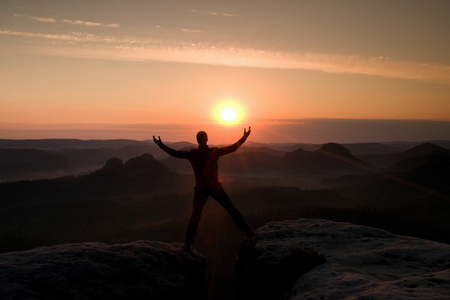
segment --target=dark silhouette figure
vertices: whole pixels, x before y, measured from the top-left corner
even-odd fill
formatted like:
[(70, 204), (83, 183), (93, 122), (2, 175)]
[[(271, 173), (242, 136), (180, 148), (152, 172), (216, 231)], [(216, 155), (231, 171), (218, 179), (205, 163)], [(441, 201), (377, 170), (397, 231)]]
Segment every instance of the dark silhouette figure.
[(198, 148), (185, 151), (178, 151), (167, 146), (162, 142), (160, 136), (157, 140), (153, 135), (153, 140), (159, 147), (170, 155), (177, 158), (188, 159), (193, 167), (196, 182), (195, 189), (192, 212), (186, 234), (184, 249), (188, 252), (194, 240), (201, 217), (202, 211), (208, 197), (211, 196), (226, 209), (240, 230), (244, 232), (248, 238), (252, 237), (254, 233), (247, 224), (222, 187), (218, 174), (218, 161), (219, 157), (236, 151), (246, 140), (252, 131), (250, 126), (247, 132), (245, 128), (243, 137), (233, 144), (226, 147), (210, 147), (206, 144), (208, 140), (207, 133), (203, 131), (198, 131), (197, 136)]

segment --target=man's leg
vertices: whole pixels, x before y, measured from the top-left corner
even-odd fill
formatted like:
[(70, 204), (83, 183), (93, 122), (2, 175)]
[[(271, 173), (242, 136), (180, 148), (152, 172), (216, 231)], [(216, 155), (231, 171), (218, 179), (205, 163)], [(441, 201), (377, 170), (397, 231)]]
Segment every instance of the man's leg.
[(195, 190), (192, 211), (191, 215), (187, 229), (184, 248), (185, 250), (189, 251), (190, 247), (194, 240), (196, 235), (198, 226), (201, 218), (201, 214), (204, 206), (209, 195), (204, 190), (196, 188)]
[(218, 186), (211, 190), (210, 194), (217, 202), (221, 204), (232, 218), (239, 229), (245, 233), (248, 238), (254, 236), (254, 232), (248, 225), (229, 197), (220, 184)]

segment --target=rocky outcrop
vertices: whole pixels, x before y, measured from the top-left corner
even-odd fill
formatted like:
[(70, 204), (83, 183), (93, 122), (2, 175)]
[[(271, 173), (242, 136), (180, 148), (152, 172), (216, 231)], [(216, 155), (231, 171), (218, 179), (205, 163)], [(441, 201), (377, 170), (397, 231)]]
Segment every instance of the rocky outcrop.
[(195, 253), (187, 253), (182, 250), (182, 244), (170, 244), (159, 242), (138, 241), (126, 244), (108, 245), (101, 243), (88, 243), (66, 244), (49, 247), (37, 248), (29, 251), (13, 252), (0, 255), (0, 299), (203, 299), (205, 291), (204, 273), (206, 269), (206, 259)]
[[(239, 258), (236, 264), (237, 273), (235, 299), (248, 299), (252, 292), (254, 299), (450, 299), (450, 245), (409, 237), (396, 235), (383, 230), (352, 224), (313, 219), (299, 219), (301, 220), (272, 222), (258, 229), (252, 244), (248, 242), (242, 245)], [(258, 285), (255, 278), (260, 280)]]
[[(282, 300), (317, 299), (450, 299), (450, 245), (409, 237), (395, 235), (384, 230), (351, 224), (314, 219), (270, 222), (258, 229), (254, 238), (247, 240), (242, 244), (236, 266), (236, 278), (234, 299)], [(101, 243), (79, 243), (37, 248), (32, 250), (0, 254), (0, 299), (205, 299), (205, 280), (206, 260), (197, 253), (187, 253), (182, 250), (182, 244), (144, 241), (138, 241), (126, 244), (108, 245)]]
[(149, 180), (156, 179), (170, 175), (170, 169), (158, 161), (150, 154), (147, 153), (140, 156), (132, 158), (124, 163), (120, 158), (112, 158), (107, 161), (103, 168), (88, 175), (86, 175), (92, 179), (119, 179), (126, 182), (131, 181), (142, 180), (142, 178)]

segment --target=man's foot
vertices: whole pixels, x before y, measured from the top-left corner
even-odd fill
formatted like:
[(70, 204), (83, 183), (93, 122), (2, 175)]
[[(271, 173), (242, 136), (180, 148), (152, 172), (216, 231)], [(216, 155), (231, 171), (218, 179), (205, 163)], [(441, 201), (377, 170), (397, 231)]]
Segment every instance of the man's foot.
[(197, 259), (205, 260), (205, 259), (202, 255), (189, 245), (184, 245), (182, 248), (185, 253)]
[(254, 237), (255, 236), (255, 232), (253, 230), (249, 229), (250, 230), (246, 231), (246, 235), (248, 239), (250, 239)]
[(252, 238), (253, 237), (249, 237), (242, 242), (242, 246), (243, 246), (247, 249), (254, 249), (257, 243), (256, 239)]

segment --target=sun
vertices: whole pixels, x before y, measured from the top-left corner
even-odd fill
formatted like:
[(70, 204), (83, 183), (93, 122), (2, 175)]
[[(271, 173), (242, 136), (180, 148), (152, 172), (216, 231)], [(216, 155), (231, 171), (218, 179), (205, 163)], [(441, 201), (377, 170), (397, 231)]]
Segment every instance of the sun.
[(237, 120), (239, 116), (238, 112), (235, 108), (231, 107), (227, 107), (220, 111), (220, 119), (224, 122), (228, 123), (232, 123), (236, 121)]
[(244, 110), (242, 106), (239, 102), (235, 101), (220, 101), (216, 106), (214, 110), (214, 119), (220, 123), (224, 125), (234, 125), (239, 124), (243, 120), (244, 116)]

